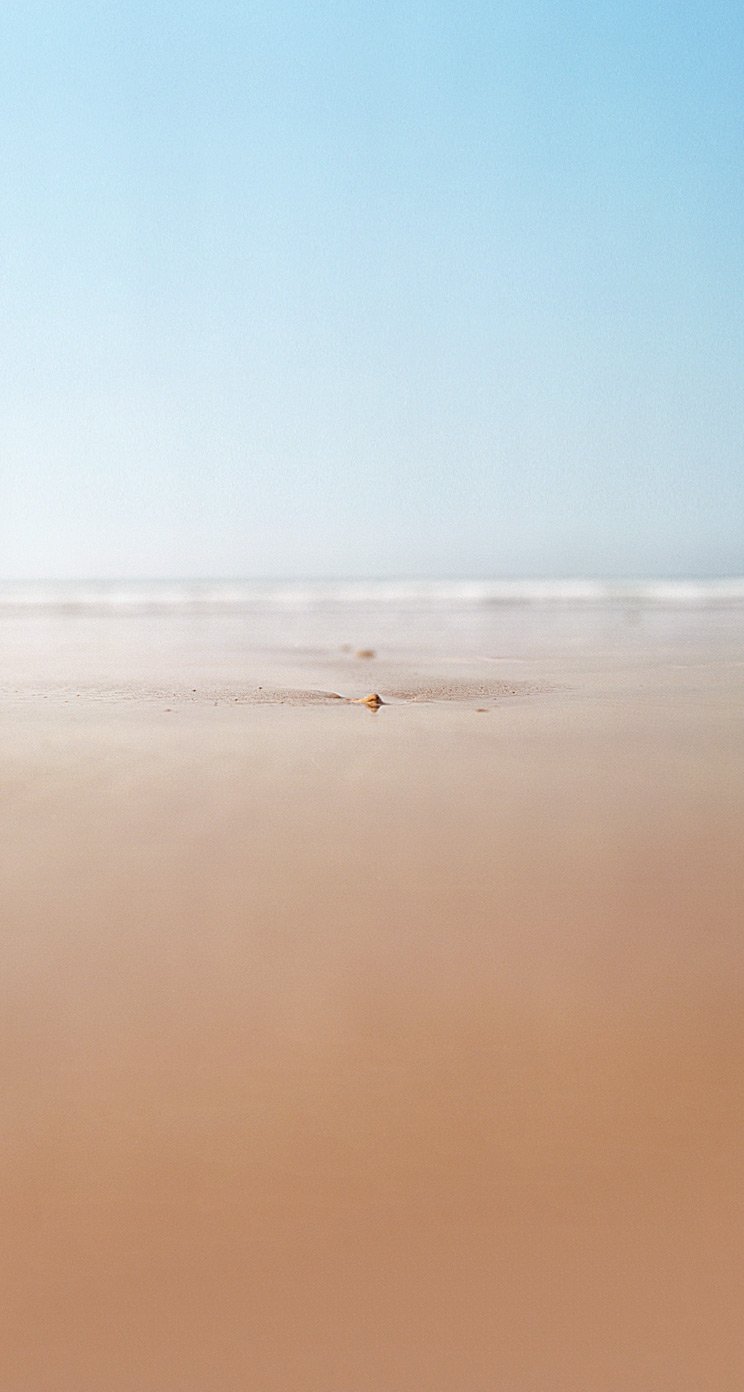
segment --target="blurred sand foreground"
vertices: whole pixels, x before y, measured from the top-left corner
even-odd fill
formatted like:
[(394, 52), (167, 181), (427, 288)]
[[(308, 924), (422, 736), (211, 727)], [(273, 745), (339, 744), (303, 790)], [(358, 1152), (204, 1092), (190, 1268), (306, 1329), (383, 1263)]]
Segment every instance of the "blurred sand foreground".
[[(224, 658), (207, 620), (169, 647), (166, 616), (111, 633), (107, 619), (5, 620), (0, 737), (2, 1212), (1, 1392), (742, 1392), (742, 936), (744, 815), (743, 616), (721, 629), (591, 631), (503, 656), (498, 632), (456, 664), (435, 653), (407, 663), (404, 648), (363, 662), (346, 653), (250, 650), (250, 634)], [(323, 699), (324, 690), (357, 697), (375, 689), (388, 703), (378, 711)], [(370, 622), (350, 645), (378, 641)]]

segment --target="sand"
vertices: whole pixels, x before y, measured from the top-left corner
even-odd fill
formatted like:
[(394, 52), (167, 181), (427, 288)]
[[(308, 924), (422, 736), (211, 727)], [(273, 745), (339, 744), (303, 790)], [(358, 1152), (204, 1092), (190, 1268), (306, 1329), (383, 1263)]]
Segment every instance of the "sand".
[[(518, 615), (506, 610), (479, 617), (477, 630), (431, 631), (421, 619), (329, 618), (267, 648), (247, 621), (146, 616), (5, 615), (0, 740), (2, 1162), (1, 1392), (728, 1392), (744, 1386), (742, 1326), (742, 933), (744, 815), (743, 614)], [(351, 703), (374, 692), (383, 698), (379, 710)]]

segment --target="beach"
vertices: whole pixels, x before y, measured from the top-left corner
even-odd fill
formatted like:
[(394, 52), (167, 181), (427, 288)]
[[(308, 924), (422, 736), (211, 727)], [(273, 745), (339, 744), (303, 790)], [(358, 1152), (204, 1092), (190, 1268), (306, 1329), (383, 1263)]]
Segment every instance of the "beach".
[[(701, 1392), (739, 1392), (744, 1378), (742, 1203), (742, 906), (744, 902), (744, 597), (736, 587), (461, 587), (6, 587), (0, 595), (0, 830), (3, 1257), (0, 1374), (2, 1392)], [(379, 709), (354, 703), (376, 692)]]

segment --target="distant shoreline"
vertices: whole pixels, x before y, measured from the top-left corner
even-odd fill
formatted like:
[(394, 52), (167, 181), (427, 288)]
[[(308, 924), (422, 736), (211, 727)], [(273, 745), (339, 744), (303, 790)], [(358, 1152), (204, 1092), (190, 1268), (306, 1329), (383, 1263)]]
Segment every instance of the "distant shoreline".
[(712, 579), (599, 580), (595, 579), (517, 580), (325, 580), (284, 581), (264, 580), (21, 580), (0, 582), (0, 613), (40, 610), (115, 611), (181, 610), (302, 609), (331, 604), (343, 606), (372, 605), (439, 609), (451, 605), (479, 606), (524, 604), (531, 605), (629, 605), (675, 607), (744, 605), (744, 576)]

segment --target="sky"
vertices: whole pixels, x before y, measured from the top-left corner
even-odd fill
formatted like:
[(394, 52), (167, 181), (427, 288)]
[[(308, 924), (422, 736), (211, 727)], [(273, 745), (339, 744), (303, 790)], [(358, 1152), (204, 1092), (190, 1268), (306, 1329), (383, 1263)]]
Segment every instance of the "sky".
[(719, 0), (492, 0), (488, 3), (336, 0), (126, 0), (4, 0), (0, 10), (0, 575), (7, 578), (444, 576), (710, 576), (744, 574), (744, 8)]

